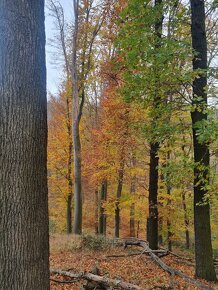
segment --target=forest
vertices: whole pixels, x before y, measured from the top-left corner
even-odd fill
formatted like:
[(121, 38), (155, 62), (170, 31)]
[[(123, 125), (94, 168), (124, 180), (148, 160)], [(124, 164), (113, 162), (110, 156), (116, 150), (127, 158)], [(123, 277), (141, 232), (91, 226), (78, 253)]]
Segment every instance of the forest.
[[(0, 1), (0, 290), (97, 289), (130, 289), (134, 290), (163, 289), (218, 289), (218, 136), (218, 0), (72, 0), (72, 19), (67, 18), (63, 3), (70, 0), (10, 0)], [(62, 76), (56, 94), (46, 91), (45, 34), (45, 7), (53, 23), (53, 35), (47, 35), (47, 45), (53, 48), (52, 61)]]

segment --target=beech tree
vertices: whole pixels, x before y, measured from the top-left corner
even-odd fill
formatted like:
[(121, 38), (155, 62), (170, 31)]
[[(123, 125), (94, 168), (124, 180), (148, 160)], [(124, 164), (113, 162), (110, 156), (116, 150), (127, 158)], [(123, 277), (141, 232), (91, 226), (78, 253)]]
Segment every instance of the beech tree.
[(47, 170), (46, 166), (47, 152), (47, 113), (46, 90), (45, 43), (44, 12), (44, 0), (33, 1), (26, 0), (20, 1), (0, 1), (0, 134), (1, 138), (0, 147), (0, 263), (0, 281), (1, 289), (33, 289), (42, 290), (49, 289), (49, 271), (48, 222), (47, 185)]
[(193, 71), (199, 71), (199, 75), (193, 80), (193, 102), (192, 100), (193, 109), (191, 113), (193, 136), (194, 158), (195, 164), (194, 173), (195, 177), (194, 182), (194, 219), (195, 241), (196, 274), (196, 275), (207, 280), (216, 280), (216, 276), (213, 263), (213, 256), (211, 240), (210, 213), (210, 207), (208, 197), (208, 192), (207, 187), (209, 183), (209, 166), (210, 158), (208, 144), (204, 141), (198, 139), (198, 129), (199, 125), (207, 120), (207, 94), (206, 90), (207, 82), (207, 45), (205, 25), (205, 12), (204, 1), (191, 0), (191, 20), (192, 46), (194, 51), (193, 66)]
[(72, 233), (72, 210), (73, 188), (72, 168), (73, 160), (73, 151), (72, 128), (72, 96), (71, 91), (69, 88), (71, 81), (71, 67), (69, 57), (69, 48), (67, 45), (67, 24), (65, 19), (64, 10), (62, 6), (59, 1), (50, 0), (48, 7), (52, 17), (54, 18), (55, 24), (57, 31), (57, 35), (55, 35), (55, 40), (52, 40), (57, 42), (60, 52), (63, 57), (64, 68), (65, 78), (66, 76), (65, 88), (66, 94), (65, 92), (66, 114), (65, 112), (66, 118), (66, 126), (68, 138), (67, 143), (67, 172), (66, 176), (68, 184), (67, 203), (66, 219), (67, 221), (67, 232), (68, 234)]

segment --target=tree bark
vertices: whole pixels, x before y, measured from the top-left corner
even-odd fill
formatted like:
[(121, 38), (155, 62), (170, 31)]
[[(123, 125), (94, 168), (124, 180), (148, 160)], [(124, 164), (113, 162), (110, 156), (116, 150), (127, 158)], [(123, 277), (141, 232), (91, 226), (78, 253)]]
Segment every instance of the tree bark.
[[(160, 143), (155, 141), (156, 142), (151, 142), (150, 147), (150, 157), (149, 180), (149, 216), (147, 220), (147, 239), (149, 243), (149, 247), (153, 250), (158, 249), (158, 167), (159, 163), (158, 152), (160, 145)], [(162, 37), (162, 32), (163, 18), (162, 11), (155, 23), (155, 34), (156, 40), (155, 49), (158, 50), (161, 45), (160, 41)], [(157, 108), (159, 107), (161, 101), (158, 95), (158, 88), (155, 93), (154, 102), (154, 107)], [(162, 5), (162, 0), (155, 0), (155, 9), (160, 9), (160, 5)], [(158, 71), (157, 73), (157, 79), (158, 77)]]
[(103, 206), (103, 203), (106, 201), (107, 197), (107, 182), (106, 180), (102, 182), (101, 190), (100, 194), (101, 194), (99, 202), (99, 228), (98, 233), (101, 234), (106, 235), (106, 215), (105, 210)]
[(115, 237), (118, 238), (119, 238), (120, 228), (120, 200), (122, 192), (123, 185), (124, 169), (124, 159), (122, 159), (120, 163), (120, 167), (118, 173), (118, 181), (116, 197), (115, 214)]
[(147, 222), (147, 239), (149, 243), (149, 247), (153, 250), (156, 250), (158, 247), (158, 202), (157, 198), (158, 194), (158, 169), (159, 159), (158, 155), (159, 143), (154, 143), (156, 144), (151, 144), (150, 153), (150, 163), (149, 184), (149, 216)]
[[(208, 280), (216, 280), (216, 277), (213, 262), (213, 256), (211, 238), (210, 215), (210, 207), (209, 203), (205, 198), (208, 192), (207, 191), (206, 186), (209, 182), (209, 150), (208, 145), (204, 142), (200, 143), (198, 140), (197, 129), (196, 127), (198, 123), (207, 120), (207, 114), (205, 110), (207, 106), (207, 94), (205, 90), (207, 85), (207, 76), (204, 70), (193, 82), (193, 111), (191, 112), (193, 136), (194, 156), (195, 165), (194, 172), (194, 219), (195, 241), (196, 276)], [(207, 70), (207, 47), (205, 25), (205, 12), (204, 1), (195, 0), (191, 0), (191, 22), (192, 46), (195, 53), (193, 60), (193, 70), (200, 70), (198, 69)]]
[(189, 227), (189, 222), (187, 210), (186, 200), (185, 191), (183, 191), (182, 194), (182, 200), (184, 215), (185, 232), (186, 236), (186, 248), (189, 249), (190, 247), (190, 242)]
[(68, 158), (67, 175), (68, 187), (67, 206), (67, 232), (68, 234), (72, 233), (72, 205), (73, 189), (72, 170), (72, 155), (73, 151), (72, 132), (72, 123), (70, 109), (70, 102), (68, 94), (66, 97), (67, 109), (67, 121), (68, 141)]
[[(130, 206), (130, 237), (134, 237), (136, 236), (135, 225), (135, 202), (132, 202)], [(136, 190), (136, 175), (134, 174), (131, 181), (130, 194), (134, 197)], [(132, 164), (133, 170), (136, 164), (136, 160), (135, 156), (133, 156), (132, 160)]]
[(82, 232), (82, 194), (81, 173), (81, 150), (80, 135), (79, 124), (78, 120), (75, 120), (73, 127), (73, 133), (74, 153), (74, 234), (81, 234)]
[(48, 219), (47, 170), (46, 164), (47, 158), (47, 112), (46, 89), (45, 44), (44, 11), (44, 0), (30, 0), (17, 1), (0, 1), (0, 140), (0, 259), (0, 289), (44, 290), (49, 289), (49, 272)]
[(82, 113), (82, 110), (84, 102), (84, 98), (82, 98), (82, 103), (80, 103), (79, 98), (78, 76), (77, 59), (77, 55), (78, 47), (77, 49), (78, 31), (78, 14), (79, 0), (73, 0), (74, 12), (74, 27), (73, 42), (72, 65), (72, 96), (73, 116), (72, 129), (73, 133), (74, 157), (74, 225), (73, 230), (74, 234), (82, 234), (82, 195), (81, 172), (81, 152), (80, 131), (79, 126)]

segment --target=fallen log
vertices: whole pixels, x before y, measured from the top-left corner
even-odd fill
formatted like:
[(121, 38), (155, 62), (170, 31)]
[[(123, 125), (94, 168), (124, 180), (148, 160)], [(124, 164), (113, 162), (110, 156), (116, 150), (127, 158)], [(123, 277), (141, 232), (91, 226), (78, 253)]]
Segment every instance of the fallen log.
[[(138, 252), (125, 254), (117, 255), (108, 255), (104, 257), (107, 258), (124, 258), (132, 256), (135, 256), (140, 255), (138, 256), (145, 254), (149, 254), (149, 251), (141, 251), (143, 252)], [(167, 251), (163, 250), (153, 250), (151, 251), (158, 254), (162, 254), (167, 255), (168, 253)]]
[(134, 240), (136, 241), (129, 240), (127, 239), (124, 243), (124, 248), (125, 248), (130, 245), (133, 245), (142, 247), (145, 250), (143, 251), (147, 251), (151, 257), (161, 268), (167, 272), (172, 276), (174, 276), (176, 275), (182, 278), (187, 282), (203, 290), (212, 290), (212, 288), (193, 278), (192, 278), (185, 274), (177, 270), (170, 267), (166, 264), (156, 255), (153, 252), (149, 247), (147, 242), (142, 240)]
[(68, 277), (75, 279), (83, 279), (96, 282), (101, 285), (101, 284), (106, 286), (109, 287), (119, 287), (126, 290), (146, 290), (146, 289), (136, 285), (117, 279), (113, 279), (102, 276), (92, 274), (92, 273), (87, 272), (83, 272), (77, 273), (69, 272), (57, 269), (51, 269), (50, 272), (52, 274), (56, 274)]

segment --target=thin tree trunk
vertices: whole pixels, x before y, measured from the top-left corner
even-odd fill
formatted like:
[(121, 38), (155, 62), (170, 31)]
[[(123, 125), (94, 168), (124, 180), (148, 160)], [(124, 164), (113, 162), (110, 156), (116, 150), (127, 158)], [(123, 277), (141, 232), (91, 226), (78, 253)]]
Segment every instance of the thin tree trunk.
[(67, 120), (68, 140), (68, 158), (67, 175), (68, 187), (67, 206), (67, 232), (68, 234), (72, 233), (72, 204), (73, 190), (72, 171), (72, 153), (73, 149), (72, 136), (72, 127), (71, 122), (70, 105), (69, 99), (68, 95), (66, 99), (67, 105)]
[(74, 8), (74, 29), (73, 42), (72, 65), (72, 97), (73, 115), (72, 130), (74, 150), (74, 225), (73, 230), (74, 234), (82, 234), (82, 195), (81, 172), (81, 150), (80, 135), (80, 131), (79, 126), (82, 113), (82, 110), (84, 102), (84, 93), (82, 99), (82, 103), (80, 103), (79, 98), (78, 78), (77, 61), (77, 49), (78, 27), (78, 14), (79, 0), (73, 0)]
[(190, 242), (189, 227), (189, 221), (187, 211), (186, 199), (185, 192), (184, 190), (182, 193), (182, 201), (184, 213), (184, 222), (185, 226), (186, 242), (186, 248), (189, 249), (190, 247)]
[(123, 183), (124, 171), (124, 160), (122, 159), (120, 163), (120, 166), (118, 174), (118, 181), (116, 197), (115, 214), (115, 237), (118, 238), (119, 238), (120, 228), (120, 200), (122, 192)]
[(147, 222), (147, 239), (149, 243), (149, 247), (153, 250), (156, 250), (158, 247), (158, 202), (157, 198), (158, 192), (158, 172), (159, 156), (158, 158), (159, 143), (154, 143), (156, 144), (151, 144), (150, 153), (150, 163), (149, 184), (149, 216)]
[(76, 120), (73, 126), (73, 133), (74, 153), (74, 234), (81, 234), (82, 232), (82, 196), (81, 175), (81, 152), (80, 135), (79, 124), (77, 120)]
[(140, 221), (138, 219), (137, 226), (137, 233), (136, 237), (139, 238), (140, 230)]
[[(205, 187), (209, 182), (209, 169), (209, 151), (207, 143), (200, 143), (198, 140), (196, 125), (200, 122), (207, 120), (207, 114), (204, 109), (207, 105), (207, 94), (205, 90), (207, 85), (207, 76), (205, 72), (202, 72), (193, 82), (193, 111), (191, 112), (193, 136), (194, 156), (195, 165), (194, 174), (194, 219), (195, 241), (196, 276), (208, 280), (216, 280), (216, 276), (213, 261), (213, 256), (211, 238), (210, 215), (210, 207), (209, 202), (205, 202), (205, 198), (208, 192)], [(207, 47), (205, 25), (205, 12), (204, 1), (195, 0), (191, 0), (191, 21), (192, 43), (193, 48), (196, 54), (193, 59), (193, 67), (194, 71), (200, 69), (207, 70)]]
[(101, 190), (100, 195), (101, 195), (99, 201), (99, 234), (103, 234), (106, 235), (106, 217), (105, 210), (103, 206), (103, 203), (106, 201), (107, 197), (107, 182), (106, 180), (102, 182)]
[(44, 11), (44, 0), (32, 1), (24, 0), (22, 1), (0, 1), (0, 137), (0, 241), (0, 289), (19, 289), (28, 290), (32, 289), (43, 290), (49, 289), (49, 265), (48, 226), (47, 173), (46, 161), (47, 157), (47, 112), (46, 89), (45, 44)]
[(68, 234), (72, 233), (72, 203), (73, 191), (72, 168), (72, 154), (73, 150), (72, 133), (72, 115), (70, 105), (72, 98), (69, 94), (68, 89), (71, 79), (70, 74), (70, 65), (68, 59), (66, 43), (65, 30), (65, 22), (64, 11), (62, 6), (59, 1), (48, 0), (48, 8), (51, 12), (56, 21), (59, 35), (60, 36), (59, 40), (64, 58), (64, 62), (67, 80), (66, 83), (66, 106), (67, 120), (66, 120), (68, 136), (68, 153), (67, 176), (68, 187), (67, 204), (67, 212), (66, 216), (67, 220), (67, 232)]
[[(132, 202), (130, 208), (130, 237), (135, 237), (136, 234), (135, 229), (135, 202)], [(131, 183), (130, 193), (133, 199), (136, 191), (136, 175), (134, 174), (132, 178)], [(132, 164), (133, 170), (136, 164), (136, 160), (135, 156), (133, 156), (132, 160)]]

